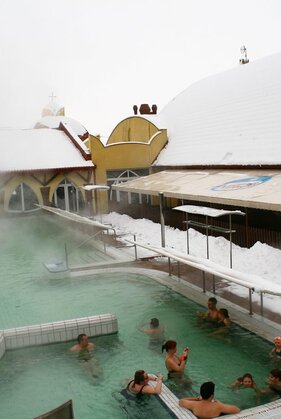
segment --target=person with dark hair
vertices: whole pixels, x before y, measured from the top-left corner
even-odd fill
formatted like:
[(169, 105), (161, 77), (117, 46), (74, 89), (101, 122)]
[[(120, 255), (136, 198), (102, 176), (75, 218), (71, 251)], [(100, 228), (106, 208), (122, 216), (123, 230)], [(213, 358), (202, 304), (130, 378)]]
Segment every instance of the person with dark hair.
[(215, 337), (219, 338), (224, 336), (228, 334), (230, 329), (231, 323), (232, 323), (227, 309), (223, 308), (220, 308), (218, 312), (217, 330), (214, 331), (209, 334), (208, 336)]
[(79, 358), (88, 359), (89, 359), (89, 355), (92, 350), (93, 352), (93, 350), (95, 346), (93, 343), (89, 342), (89, 339), (87, 335), (83, 333), (82, 333), (78, 335), (77, 339), (78, 343), (70, 348), (71, 353), (72, 352), (76, 352), (79, 354)]
[(165, 339), (164, 334), (164, 327), (159, 323), (159, 319), (157, 318), (151, 318), (149, 325), (149, 329), (146, 325), (146, 327), (140, 327), (139, 329), (144, 333), (148, 335), (150, 339), (149, 342), (149, 346), (153, 349), (157, 349), (158, 351), (161, 347), (161, 346)]
[(251, 388), (257, 391), (257, 386), (254, 380), (252, 375), (249, 373), (245, 373), (242, 377), (238, 377), (229, 387), (234, 390), (237, 390), (245, 388)]
[(201, 385), (200, 390), (200, 397), (191, 397), (180, 399), (179, 402), (180, 406), (186, 408), (190, 410), (200, 419), (208, 419), (215, 418), (223, 414), (233, 414), (241, 412), (237, 406), (225, 404), (219, 401), (215, 401), (214, 398), (215, 384), (212, 382), (206, 382)]
[(166, 355), (165, 364), (168, 371), (168, 378), (174, 378), (175, 376), (179, 376), (183, 375), (188, 358), (189, 350), (187, 346), (183, 351), (181, 356), (177, 356), (177, 342), (173, 340), (167, 340), (163, 346), (162, 344), (162, 353), (165, 349)]
[(270, 371), (270, 373), (267, 381), (269, 385), (262, 390), (257, 390), (257, 393), (261, 395), (277, 395), (281, 398), (281, 369), (277, 368), (275, 368)]
[[(163, 374), (159, 374), (156, 376), (150, 375), (143, 370), (137, 370), (134, 375), (134, 379), (130, 380), (126, 388), (127, 395), (133, 397), (139, 397), (143, 394), (160, 394), (162, 387)], [(153, 387), (148, 384), (149, 381), (156, 381), (156, 386)]]
[(219, 315), (219, 313), (217, 307), (217, 299), (214, 297), (210, 297), (207, 304), (208, 308), (207, 312), (203, 313), (198, 313), (198, 316), (203, 319), (209, 321), (214, 322), (218, 321)]

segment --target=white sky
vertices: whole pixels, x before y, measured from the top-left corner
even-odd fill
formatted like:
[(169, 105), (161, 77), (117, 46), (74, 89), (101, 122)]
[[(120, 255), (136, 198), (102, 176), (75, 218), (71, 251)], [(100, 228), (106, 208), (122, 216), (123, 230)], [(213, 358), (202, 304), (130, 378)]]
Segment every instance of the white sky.
[[(233, 269), (237, 278), (238, 279), (252, 283), (256, 289), (265, 289), (280, 293), (281, 291), (280, 279), (281, 263), (281, 250), (271, 247), (266, 244), (257, 241), (252, 247), (248, 249), (233, 245)], [(146, 219), (134, 219), (125, 214), (121, 215), (114, 212), (102, 216), (102, 221), (106, 223), (111, 223), (117, 232), (123, 232), (122, 239), (126, 239), (133, 240), (133, 235), (136, 234), (136, 240), (140, 243), (152, 246), (161, 247), (161, 225)], [(221, 272), (221, 266), (229, 268), (229, 241), (223, 237), (213, 237), (209, 236), (209, 241), (210, 261), (214, 263), (209, 266), (215, 269), (218, 264)], [(180, 252), (186, 255), (186, 231), (182, 231), (165, 225), (165, 232), (166, 250), (176, 252)], [(191, 228), (189, 231), (190, 255), (200, 258), (206, 259), (206, 236)], [(265, 294), (264, 299), (264, 306), (281, 315), (280, 297)], [(229, 287), (228, 290), (238, 295), (248, 298), (248, 289), (232, 283)], [(138, 247), (138, 257), (146, 257), (156, 254)], [(260, 303), (260, 294), (255, 292), (253, 295), (253, 301)], [(131, 247), (126, 250), (134, 257), (134, 248)]]
[(159, 110), (190, 84), (204, 77), (237, 66), (240, 55), (240, 46), (246, 44), (250, 61), (280, 51), (281, 27), (280, 22), (281, 2), (277, 0), (82, 0), (0, 0), (1, 75), (0, 80), (0, 127), (31, 127), (40, 117), (43, 106), (47, 104), (52, 90), (57, 97), (57, 101), (66, 108), (66, 115), (80, 121), (92, 134), (109, 134), (116, 124), (125, 117), (132, 115), (132, 105), (142, 103), (157, 104)]

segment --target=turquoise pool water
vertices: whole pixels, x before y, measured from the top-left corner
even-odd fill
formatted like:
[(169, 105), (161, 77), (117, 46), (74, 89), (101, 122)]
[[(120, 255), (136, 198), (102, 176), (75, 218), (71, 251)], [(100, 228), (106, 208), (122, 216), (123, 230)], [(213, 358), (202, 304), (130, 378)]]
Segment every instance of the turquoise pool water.
[[(265, 378), (272, 366), (268, 358), (270, 344), (240, 328), (234, 328), (228, 340), (220, 341), (208, 337), (209, 330), (197, 323), (196, 313), (201, 307), (143, 275), (121, 272), (96, 275), (92, 277), (52, 279), (46, 276), (42, 263), (46, 255), (57, 254), (66, 239), (69, 244), (81, 242), (81, 237), (72, 237), (70, 233), (47, 221), (33, 217), (8, 220), (8, 225), (1, 219), (0, 272), (0, 328), (4, 328), (73, 318), (110, 312), (117, 315), (119, 324), (119, 334), (93, 339), (97, 346), (93, 360), (89, 363), (78, 361), (75, 355), (68, 353), (71, 342), (7, 352), (0, 362), (0, 417), (15, 419), (29, 419), (51, 409), (69, 399), (73, 399), (75, 419), (134, 418), (165, 418), (170, 416), (153, 397), (145, 406), (129, 406), (117, 395), (136, 369), (144, 369), (152, 373), (165, 372), (164, 355), (149, 346), (149, 338), (137, 330), (137, 326), (146, 322), (153, 317), (158, 317), (164, 325), (166, 338), (176, 339), (180, 350), (186, 346), (190, 346), (190, 359), (187, 366), (187, 373), (192, 380), (192, 392), (197, 392), (202, 382), (210, 380), (216, 382), (216, 398), (229, 403), (234, 403), (243, 408), (261, 403), (249, 389), (235, 393), (226, 387), (236, 378), (246, 372), (251, 372), (259, 386), (263, 388)], [(182, 392), (171, 383), (170, 388), (177, 392)], [(80, 248), (75, 257), (79, 264), (79, 251), (84, 256)], [(91, 257), (92, 245), (86, 251)]]

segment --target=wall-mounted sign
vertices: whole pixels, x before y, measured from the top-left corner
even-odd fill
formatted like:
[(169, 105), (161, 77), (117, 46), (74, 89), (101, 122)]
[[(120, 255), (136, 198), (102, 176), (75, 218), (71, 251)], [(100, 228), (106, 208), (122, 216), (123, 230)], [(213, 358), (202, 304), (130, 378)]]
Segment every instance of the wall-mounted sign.
[(240, 179), (238, 179), (231, 181), (225, 183), (211, 188), (211, 190), (216, 191), (229, 191), (245, 189), (251, 188), (259, 185), (268, 181), (272, 179), (272, 177), (270, 176), (257, 176), (255, 177), (251, 177)]

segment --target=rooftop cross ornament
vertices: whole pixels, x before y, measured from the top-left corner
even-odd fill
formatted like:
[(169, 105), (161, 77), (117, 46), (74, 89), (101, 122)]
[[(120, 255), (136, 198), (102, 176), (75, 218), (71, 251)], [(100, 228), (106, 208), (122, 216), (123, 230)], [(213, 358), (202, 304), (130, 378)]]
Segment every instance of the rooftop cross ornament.
[(54, 100), (55, 97), (56, 99), (56, 97), (53, 92), (52, 92), (50, 96), (49, 97), (51, 98), (51, 102), (55, 101)]

